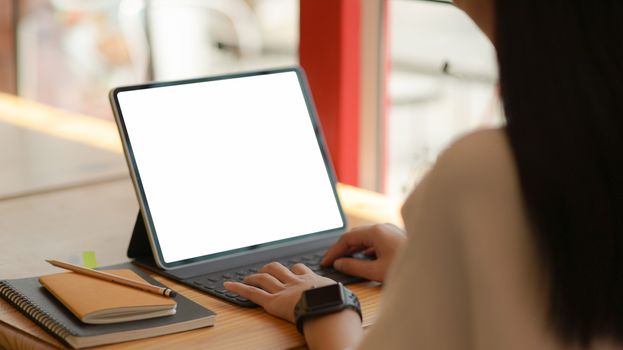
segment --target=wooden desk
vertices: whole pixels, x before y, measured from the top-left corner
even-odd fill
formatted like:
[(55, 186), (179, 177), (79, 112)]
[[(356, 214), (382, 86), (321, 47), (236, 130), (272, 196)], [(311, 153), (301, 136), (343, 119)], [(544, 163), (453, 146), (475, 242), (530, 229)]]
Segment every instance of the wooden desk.
[[(47, 257), (73, 261), (84, 250), (95, 250), (99, 265), (107, 265), (126, 261), (125, 253), (138, 207), (127, 170), (117, 168), (125, 162), (118, 148), (109, 146), (115, 142), (83, 142), (70, 132), (82, 121), (87, 124), (94, 122), (88, 117), (79, 117), (5, 96), (0, 95), (0, 122), (5, 124), (0, 132), (16, 136), (12, 138), (1, 138), (0, 159), (11, 159), (11, 168), (3, 168), (0, 183), (5, 184), (13, 179), (20, 190), (15, 192), (10, 186), (0, 186), (0, 248), (0, 279), (48, 274), (57, 271), (44, 262)], [(270, 316), (259, 309), (243, 309), (160, 277), (155, 277), (217, 313), (216, 326), (193, 331), (102, 347), (106, 349), (132, 349), (143, 348), (158, 349), (181, 348), (239, 349), (243, 348), (264, 349), (286, 349), (304, 346), (304, 340), (290, 324)], [(399, 223), (397, 205), (380, 195), (340, 184), (339, 192), (351, 225), (382, 221)], [(5, 303), (0, 301), (0, 347), (27, 349), (61, 347), (58, 342)], [(54, 115), (57, 127), (65, 122), (74, 125), (66, 136), (56, 131), (47, 136), (45, 129), (36, 125), (32, 126), (22, 120), (17, 127), (5, 112), (29, 114), (41, 112), (40, 108)], [(363, 303), (364, 325), (372, 324), (377, 314), (380, 287), (368, 283), (351, 286)], [(20, 158), (15, 155), (30, 143), (64, 143), (64, 147), (38, 147), (38, 156)], [(60, 174), (58, 164), (52, 161), (38, 162), (52, 157), (67, 165), (65, 175), (56, 179), (54, 174)], [(104, 124), (99, 136), (118, 137), (110, 124)], [(19, 175), (26, 173), (36, 162), (38, 176), (23, 178)], [(86, 166), (84, 164), (102, 164), (102, 168)], [(75, 152), (89, 155), (75, 158)], [(48, 168), (53, 176), (46, 177)], [(9, 140), (19, 140), (14, 145)], [(12, 325), (20, 324), (19, 329)]]

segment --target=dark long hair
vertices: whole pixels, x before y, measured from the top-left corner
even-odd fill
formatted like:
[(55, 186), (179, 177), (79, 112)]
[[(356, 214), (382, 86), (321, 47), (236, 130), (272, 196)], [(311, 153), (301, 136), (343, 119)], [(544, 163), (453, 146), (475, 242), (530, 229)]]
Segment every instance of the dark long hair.
[(506, 131), (511, 143), (519, 173), (523, 196), (543, 262), (543, 270), (549, 281), (549, 314), (552, 327), (566, 343), (587, 346), (597, 338), (606, 338), (623, 343), (623, 0), (496, 0), (496, 42), (499, 63), (501, 92), (507, 119)]

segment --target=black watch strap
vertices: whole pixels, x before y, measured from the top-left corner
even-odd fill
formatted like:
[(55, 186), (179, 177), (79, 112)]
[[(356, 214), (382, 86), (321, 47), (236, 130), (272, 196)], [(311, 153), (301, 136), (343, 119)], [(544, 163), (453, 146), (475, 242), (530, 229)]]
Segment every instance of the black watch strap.
[(354, 309), (362, 320), (361, 307), (357, 296), (351, 291), (340, 283), (333, 285), (309, 289), (302, 294), (295, 308), (295, 322), (298, 331), (303, 335), (303, 325), (305, 320), (327, 314), (338, 312), (347, 309)]

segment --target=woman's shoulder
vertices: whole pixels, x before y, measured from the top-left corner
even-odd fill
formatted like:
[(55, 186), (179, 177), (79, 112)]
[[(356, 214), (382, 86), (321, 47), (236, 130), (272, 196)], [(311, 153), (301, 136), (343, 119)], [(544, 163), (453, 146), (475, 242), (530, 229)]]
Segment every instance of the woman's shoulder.
[(524, 236), (529, 230), (529, 224), (522, 198), (519, 179), (510, 145), (503, 129), (483, 129), (464, 135), (441, 153), (432, 169), (409, 197), (402, 208), (403, 217), (406, 225), (419, 216), (432, 216), (445, 218), (436, 224), (447, 226), (444, 230), (460, 241), (466, 241), (466, 236), (470, 242), (494, 240), (498, 244), (509, 243), (499, 239), (498, 232), (513, 232), (516, 236)]
[(422, 207), (423, 202), (441, 201), (445, 204), (437, 207), (447, 213), (456, 212), (457, 206), (472, 205), (475, 200), (485, 206), (493, 202), (492, 199), (501, 197), (504, 202), (521, 202), (518, 177), (511, 148), (504, 129), (485, 129), (474, 131), (459, 138), (440, 154), (435, 164), (407, 200), (403, 209), (403, 215), (410, 210), (415, 210)]
[(461, 193), (472, 194), (475, 190), (480, 191), (489, 189), (498, 191), (503, 187), (509, 188), (516, 183), (518, 178), (514, 161), (513, 154), (504, 129), (498, 128), (496, 129), (484, 129), (475, 131), (465, 135), (457, 140), (440, 155), (436, 164), (434, 171), (448, 181), (454, 191)]
[(403, 216), (408, 211), (416, 210), (423, 207), (429, 207), (431, 201), (444, 203), (436, 207), (444, 211), (452, 211), (458, 205), (477, 199), (486, 201), (486, 196), (506, 194), (519, 201), (518, 182), (512, 152), (504, 129), (482, 129), (467, 134), (459, 138), (440, 154), (435, 164), (409, 197), (403, 207)]
[[(435, 178), (432, 182), (437, 182), (435, 192), (446, 199), (448, 203), (447, 213), (456, 224), (457, 232), (462, 238), (474, 243), (494, 242), (498, 249), (514, 249), (520, 240), (523, 245), (531, 244), (529, 219), (526, 214), (519, 178), (512, 151), (504, 129), (487, 129), (470, 133), (459, 139), (441, 154), (430, 176)], [(473, 249), (483, 249), (490, 246), (477, 244), (469, 247)]]

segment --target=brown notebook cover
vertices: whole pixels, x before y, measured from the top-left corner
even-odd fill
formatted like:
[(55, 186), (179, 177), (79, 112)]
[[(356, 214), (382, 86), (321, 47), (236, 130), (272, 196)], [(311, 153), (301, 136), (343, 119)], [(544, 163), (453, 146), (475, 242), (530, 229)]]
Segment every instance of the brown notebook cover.
[[(77, 317), (83, 322), (91, 324), (102, 324), (124, 322), (163, 316), (175, 314), (177, 304), (174, 299), (147, 292), (134, 288), (71, 272), (65, 272), (40, 277), (39, 282), (60, 301)], [(131, 279), (144, 282), (146, 281), (132, 271), (127, 269), (121, 270), (111, 270), (107, 272)]]

